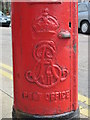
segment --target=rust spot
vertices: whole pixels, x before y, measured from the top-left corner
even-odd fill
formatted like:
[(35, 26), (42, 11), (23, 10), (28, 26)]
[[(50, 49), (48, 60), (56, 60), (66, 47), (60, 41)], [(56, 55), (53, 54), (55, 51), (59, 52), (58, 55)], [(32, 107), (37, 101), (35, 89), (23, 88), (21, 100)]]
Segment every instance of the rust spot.
[(74, 53), (76, 53), (76, 42), (73, 46)]

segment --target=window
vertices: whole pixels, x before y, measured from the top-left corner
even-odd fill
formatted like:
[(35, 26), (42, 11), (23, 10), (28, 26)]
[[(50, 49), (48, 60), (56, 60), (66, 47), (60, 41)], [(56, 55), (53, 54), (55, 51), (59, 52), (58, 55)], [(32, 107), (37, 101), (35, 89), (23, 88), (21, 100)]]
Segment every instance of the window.
[(87, 5), (83, 4), (78, 6), (78, 10), (79, 12), (83, 12), (88, 11)]

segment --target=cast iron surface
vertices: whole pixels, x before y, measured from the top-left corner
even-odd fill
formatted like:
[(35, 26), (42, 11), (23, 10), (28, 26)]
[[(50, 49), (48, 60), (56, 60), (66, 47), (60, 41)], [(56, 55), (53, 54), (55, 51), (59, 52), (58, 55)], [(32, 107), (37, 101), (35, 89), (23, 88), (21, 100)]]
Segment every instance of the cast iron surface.
[(26, 120), (26, 119), (29, 120), (74, 120), (72, 119), (76, 120), (79, 119), (79, 115), (80, 115), (79, 109), (78, 109), (75, 111), (73, 111), (59, 115), (45, 116), (34, 115), (30, 115), (26, 113), (24, 113), (20, 111), (16, 110), (13, 108), (12, 117), (13, 120), (17, 120), (18, 119), (23, 120), (21, 119)]
[[(60, 118), (61, 114), (63, 114), (65, 119), (68, 114), (73, 114), (73, 112), (69, 113), (67, 112), (72, 110), (76, 111), (78, 108), (78, 40), (77, 19), (78, 15), (77, 8), (78, 2), (62, 2), (61, 4), (55, 3), (35, 3), (19, 2), (21, 3), (16, 2), (12, 2), (12, 28), (13, 60), (13, 67), (14, 97), (14, 105), (17, 110), (21, 110), (26, 113), (34, 115), (39, 115), (44, 116), (46, 117), (34, 116), (29, 116), (30, 118), (43, 119), (52, 119)], [(56, 116), (47, 117), (44, 115), (54, 115)], [(60, 31), (62, 34), (59, 36)], [(60, 116), (57, 116), (57, 114), (60, 114)], [(71, 23), (71, 28), (70, 25), (70, 21)], [(19, 11), (22, 10), (22, 12)]]

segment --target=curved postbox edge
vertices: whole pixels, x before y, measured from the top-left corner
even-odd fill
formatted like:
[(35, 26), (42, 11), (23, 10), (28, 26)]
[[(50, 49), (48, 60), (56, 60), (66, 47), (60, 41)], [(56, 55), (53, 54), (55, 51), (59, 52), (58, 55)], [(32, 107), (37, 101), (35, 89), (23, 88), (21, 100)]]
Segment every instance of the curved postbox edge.
[(18, 110), (15, 110), (13, 106), (12, 119), (12, 120), (16, 120), (19, 119), (19, 118), (24, 120), (28, 119), (33, 120), (47, 120), (45, 119), (52, 120), (67, 120), (80, 119), (80, 113), (79, 108), (75, 111), (68, 112), (63, 114), (53, 115), (45, 116), (35, 115), (31, 115)]

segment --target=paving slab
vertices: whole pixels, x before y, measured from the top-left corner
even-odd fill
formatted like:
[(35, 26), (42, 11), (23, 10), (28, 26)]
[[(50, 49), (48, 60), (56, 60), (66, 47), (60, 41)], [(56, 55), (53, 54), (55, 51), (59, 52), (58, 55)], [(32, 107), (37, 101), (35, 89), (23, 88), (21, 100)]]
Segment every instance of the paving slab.
[(12, 111), (13, 99), (9, 96), (7, 95), (9, 94), (6, 94), (0, 90), (0, 111), (1, 109), (0, 113), (1, 111), (0, 118), (0, 120), (1, 120), (1, 118), (11, 118), (12, 116)]

